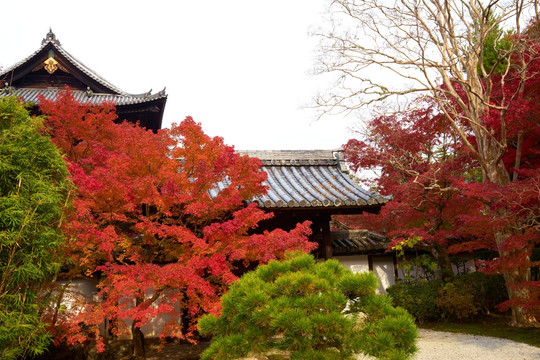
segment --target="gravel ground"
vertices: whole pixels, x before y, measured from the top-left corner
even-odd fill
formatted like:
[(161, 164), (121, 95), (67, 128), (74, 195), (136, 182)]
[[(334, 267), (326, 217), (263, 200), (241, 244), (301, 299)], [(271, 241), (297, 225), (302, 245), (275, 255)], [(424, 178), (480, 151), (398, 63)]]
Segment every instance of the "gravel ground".
[(419, 336), (417, 344), (419, 351), (414, 359), (417, 360), (540, 360), (540, 348), (508, 340), (489, 337), (441, 332), (423, 329), (419, 329)]
[[(413, 360), (540, 360), (540, 348), (508, 340), (490, 337), (442, 332), (423, 329), (419, 329), (419, 336), (417, 344), (419, 350)], [(188, 345), (168, 344), (161, 352), (157, 352), (156, 349), (148, 349), (147, 360), (198, 360), (201, 350), (209, 344), (205, 343), (195, 347)], [(358, 356), (358, 360), (372, 360), (373, 358), (362, 356)]]

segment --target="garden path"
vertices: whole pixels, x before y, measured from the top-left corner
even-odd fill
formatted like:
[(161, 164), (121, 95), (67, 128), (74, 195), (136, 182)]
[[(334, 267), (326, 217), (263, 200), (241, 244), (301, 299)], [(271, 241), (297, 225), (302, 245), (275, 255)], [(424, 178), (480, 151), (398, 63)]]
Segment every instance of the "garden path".
[[(419, 329), (418, 347), (419, 351), (413, 359), (416, 360), (540, 360), (540, 348), (525, 344), (503, 339), (473, 335), (450, 333), (423, 329)], [(194, 360), (199, 359), (200, 350), (208, 344), (200, 344), (204, 346), (193, 347), (185, 344), (168, 344), (160, 353), (150, 348), (147, 355), (147, 360), (160, 360), (164, 359), (171, 360)], [(369, 359), (369, 357), (359, 357), (359, 359)]]

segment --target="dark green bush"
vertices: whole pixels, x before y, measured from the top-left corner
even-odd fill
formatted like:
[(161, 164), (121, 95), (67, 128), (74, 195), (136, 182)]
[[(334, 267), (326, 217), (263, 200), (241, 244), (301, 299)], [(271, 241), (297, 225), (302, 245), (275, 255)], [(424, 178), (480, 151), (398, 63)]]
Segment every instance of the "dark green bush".
[(387, 291), (393, 301), (394, 306), (399, 306), (407, 310), (420, 323), (428, 321), (432, 321), (440, 319), (441, 313), (435, 302), (438, 296), (438, 292), (442, 285), (442, 281), (438, 280), (434, 280), (427, 282), (421, 282), (414, 284), (408, 284), (398, 283), (388, 288)]
[(428, 321), (449, 320), (469, 320), (479, 315), (484, 315), (496, 311), (495, 306), (508, 299), (503, 277), (499, 275), (488, 275), (478, 272), (464, 274), (447, 282), (436, 280), (407, 284), (399, 283), (388, 288), (387, 291), (391, 297), (395, 306), (403, 307), (421, 323)]
[(497, 311), (495, 306), (507, 300), (508, 296), (503, 277), (502, 275), (489, 275), (479, 272), (473, 272), (462, 275), (458, 278), (466, 289), (464, 289), (472, 294), (474, 298), (474, 302), (478, 307), (482, 315)]
[(475, 304), (473, 295), (468, 287), (461, 281), (459, 279), (446, 283), (439, 291), (435, 302), (440, 311), (441, 315), (444, 320), (451, 319), (462, 320), (469, 319), (478, 314), (479, 307)]

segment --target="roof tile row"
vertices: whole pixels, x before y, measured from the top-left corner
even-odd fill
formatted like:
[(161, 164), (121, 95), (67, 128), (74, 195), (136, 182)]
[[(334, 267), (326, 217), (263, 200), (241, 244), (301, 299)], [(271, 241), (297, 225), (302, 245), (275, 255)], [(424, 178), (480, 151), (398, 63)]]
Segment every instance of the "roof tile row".
[(388, 240), (385, 236), (365, 230), (341, 230), (331, 232), (332, 246), (334, 253), (338, 255), (341, 253), (360, 253), (366, 251), (379, 251), (386, 250), (388, 245)]
[[(101, 104), (105, 102), (112, 102), (116, 105), (128, 105), (148, 102), (167, 97), (165, 90), (151, 95), (142, 96), (134, 95), (117, 95), (94, 93), (89, 91), (75, 90), (70, 90), (74, 98), (81, 103), (96, 104)], [(57, 95), (64, 90), (60, 89), (25, 88), (16, 88), (10, 87), (0, 90), (0, 95), (14, 95), (20, 97), (26, 102), (39, 102), (38, 96), (42, 95), (46, 100), (56, 100)]]

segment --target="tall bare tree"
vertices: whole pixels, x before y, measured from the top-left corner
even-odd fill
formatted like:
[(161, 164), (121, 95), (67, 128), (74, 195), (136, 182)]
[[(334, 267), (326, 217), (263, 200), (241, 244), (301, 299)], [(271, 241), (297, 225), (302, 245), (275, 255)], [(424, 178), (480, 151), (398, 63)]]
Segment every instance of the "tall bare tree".
[[(332, 0), (330, 6), (329, 27), (316, 32), (321, 40), (321, 54), (316, 72), (337, 74), (335, 85), (329, 92), (318, 97), (317, 104), (324, 113), (364, 109), (383, 100), (414, 94), (433, 98), (438, 104), (446, 119), (461, 137), (480, 164), (484, 181), (502, 185), (508, 185), (516, 176), (509, 173), (502, 160), (508, 150), (507, 135), (507, 112), (514, 98), (519, 97), (529, 76), (539, 76), (530, 72), (528, 66), (530, 59), (523, 57), (525, 42), (516, 41), (506, 46), (499, 46), (503, 33), (500, 29), (511, 27), (518, 36), (528, 20), (538, 17), (537, 0)], [(527, 289), (518, 290), (512, 285), (530, 279), (530, 268), (515, 270), (504, 274), (511, 300), (529, 297)], [(513, 306), (513, 326), (539, 326), (534, 317), (521, 306)], [(515, 230), (511, 224), (494, 236), (501, 256), (507, 255), (508, 250), (502, 245)], [(519, 86), (514, 86), (511, 92), (504, 92), (504, 96), (494, 96), (494, 88), (504, 88), (509, 75), (509, 69), (518, 74)], [(500, 130), (496, 132), (485, 123), (485, 115), (492, 111), (497, 114)], [(514, 163), (519, 169), (520, 160), (520, 134)], [(476, 141), (469, 141), (472, 133)]]

